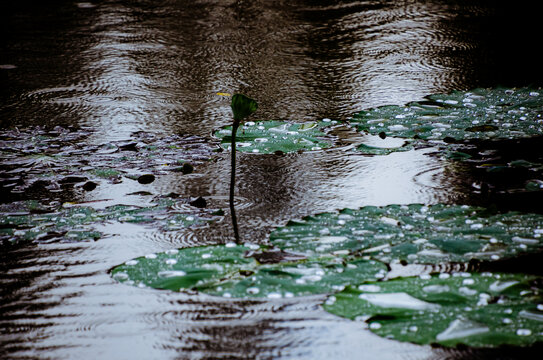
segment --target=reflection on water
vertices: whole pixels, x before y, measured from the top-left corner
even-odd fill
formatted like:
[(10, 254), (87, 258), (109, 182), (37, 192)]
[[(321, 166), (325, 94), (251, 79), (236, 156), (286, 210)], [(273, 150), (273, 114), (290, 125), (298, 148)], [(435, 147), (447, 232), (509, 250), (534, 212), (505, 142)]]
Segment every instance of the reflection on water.
[(301, 120), (324, 118), (343, 119), (364, 108), (390, 103), (399, 104), (418, 99), (427, 94), (481, 85), (489, 74), (500, 77), (500, 58), (490, 59), (493, 50), (480, 43), (496, 30), (485, 27), (495, 10), (476, 6), (446, 6), (440, 3), (354, 2), (298, 2), (294, 4), (268, 1), (186, 1), (136, 2), (106, 1), (89, 7), (61, 1), (56, 6), (18, 11), (7, 19), (7, 39), (1, 62), (17, 68), (1, 70), (8, 83), (3, 89), (2, 122), (7, 125), (35, 123), (66, 123), (87, 126), (97, 131), (97, 142), (116, 137), (122, 138), (137, 130), (207, 134), (229, 121), (229, 105), (214, 95), (217, 91), (244, 92), (260, 100), (259, 117)]
[[(61, 125), (87, 128), (92, 133), (88, 142), (98, 144), (129, 138), (137, 130), (163, 135), (182, 134), (205, 136), (231, 121), (229, 104), (215, 92), (242, 92), (258, 100), (260, 119), (312, 120), (326, 118), (345, 120), (358, 110), (385, 104), (403, 104), (428, 94), (480, 86), (541, 84), (541, 72), (533, 67), (538, 56), (528, 44), (535, 27), (521, 10), (499, 9), (486, 2), (340, 1), (180, 1), (112, 0), (81, 2), (60, 0), (38, 3), (22, 0), (7, 6), (1, 13), (3, 33), (0, 51), (0, 123), (2, 128)], [(109, 235), (96, 242), (80, 244), (31, 244), (2, 247), (0, 259), (2, 299), (0, 306), (0, 346), (8, 358), (311, 358), (358, 358), (363, 352), (370, 357), (400, 359), (465, 356), (381, 339), (364, 330), (362, 325), (328, 315), (318, 307), (319, 299), (302, 299), (289, 302), (240, 302), (133, 288), (114, 283), (107, 273), (110, 268), (133, 257), (177, 247), (224, 242), (233, 236), (228, 220), (207, 228), (166, 234), (132, 225), (107, 224), (102, 231)], [(348, 146), (328, 151), (283, 156), (240, 154), (236, 197), (241, 237), (247, 241), (264, 242), (272, 227), (309, 214), (349, 207), (419, 202), (424, 203), (470, 201), (470, 193), (448, 171), (443, 162), (420, 150), (370, 157), (353, 153)], [(157, 195), (175, 192), (184, 197), (205, 196), (213, 208), (227, 207), (229, 154), (221, 154), (217, 161), (197, 168), (193, 175), (163, 175), (150, 185), (133, 183), (106, 184), (87, 194), (85, 200), (110, 200), (114, 203), (147, 201), (127, 194), (145, 190)], [(29, 193), (30, 198), (41, 199), (54, 194)]]

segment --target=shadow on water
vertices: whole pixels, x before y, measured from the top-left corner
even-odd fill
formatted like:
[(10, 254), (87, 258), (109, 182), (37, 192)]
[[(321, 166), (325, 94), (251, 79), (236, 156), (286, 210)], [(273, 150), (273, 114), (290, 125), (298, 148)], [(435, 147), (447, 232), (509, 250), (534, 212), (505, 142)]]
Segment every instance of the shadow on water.
[[(2, 130), (37, 126), (82, 128), (90, 133), (83, 141), (90, 146), (123, 140), (142, 141), (138, 131), (160, 135), (191, 135), (209, 138), (212, 131), (231, 122), (230, 106), (216, 92), (243, 92), (259, 101), (258, 119), (318, 120), (324, 118), (347, 120), (355, 111), (386, 104), (401, 104), (421, 99), (424, 95), (483, 86), (543, 86), (536, 36), (540, 32), (533, 7), (517, 3), (506, 6), (490, 2), (396, 1), (138, 1), (109, 0), (84, 2), (58, 0), (39, 3), (24, 0), (1, 5), (2, 40), (0, 44), (0, 125)], [(360, 324), (335, 317), (320, 309), (321, 298), (268, 301), (239, 301), (129, 287), (114, 283), (107, 270), (131, 258), (172, 248), (228, 242), (234, 237), (228, 218), (205, 228), (166, 232), (113, 222), (103, 225), (104, 238), (92, 243), (31, 243), (1, 246), (1, 279), (0, 354), (7, 358), (270, 358), (314, 359), (376, 357), (387, 359), (529, 358), (533, 349), (480, 350), (474, 349), (435, 349), (378, 338)], [(517, 182), (508, 164), (517, 159), (509, 151), (513, 146), (526, 161), (540, 162), (538, 144), (506, 142), (494, 149), (502, 172), (493, 173), (480, 166), (492, 157), (475, 153), (469, 162), (454, 162), (432, 155), (432, 149), (419, 149), (382, 156), (364, 156), (351, 151), (348, 145), (325, 151), (279, 155), (238, 154), (238, 185), (235, 197), (241, 241), (265, 243), (271, 229), (294, 218), (342, 208), (399, 203), (467, 203), (541, 211), (540, 202), (526, 201), (527, 194), (504, 191), (512, 184), (521, 189), (533, 176), (528, 169)], [(18, 195), (3, 188), (1, 203), (22, 199), (68, 201), (112, 199), (112, 203), (146, 203), (146, 192), (159, 196), (174, 192), (185, 198), (203, 196), (212, 208), (228, 208), (229, 153), (219, 153), (214, 161), (199, 163), (192, 174), (159, 173), (152, 185), (126, 179), (116, 183), (103, 181), (91, 192), (72, 187), (55, 193), (41, 186)]]

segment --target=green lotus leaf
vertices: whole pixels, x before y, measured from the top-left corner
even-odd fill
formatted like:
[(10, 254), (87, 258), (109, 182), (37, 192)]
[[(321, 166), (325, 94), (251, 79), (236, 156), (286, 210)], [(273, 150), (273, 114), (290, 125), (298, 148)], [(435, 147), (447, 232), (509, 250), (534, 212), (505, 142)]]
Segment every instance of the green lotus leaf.
[[(130, 139), (108, 142), (98, 145), (88, 143), (85, 139), (89, 136), (88, 132), (80, 130), (69, 130), (57, 127), (53, 130), (47, 131), (39, 127), (34, 128), (11, 130), (0, 130), (0, 187), (6, 195), (19, 198), (28, 191), (59, 189), (70, 192), (75, 188), (79, 190), (91, 191), (105, 182), (118, 183), (121, 177), (138, 177), (143, 174), (153, 174), (157, 176), (165, 176), (167, 171), (186, 174), (193, 172), (196, 166), (204, 164), (215, 156), (216, 146), (205, 139), (197, 136), (186, 136), (172, 135), (163, 137), (152, 133), (138, 132), (131, 134)], [(83, 186), (88, 181), (89, 185)]]
[(440, 204), (429, 206), (413, 204), (411, 205), (393, 205), (381, 207), (369, 206), (357, 210), (347, 209), (338, 212), (324, 213), (306, 217), (299, 221), (290, 221), (286, 226), (275, 229), (270, 235), (270, 242), (285, 251), (301, 253), (309, 257), (319, 254), (332, 253), (353, 254), (359, 256), (366, 255), (387, 263), (401, 261), (416, 263), (466, 262), (471, 259), (490, 260), (513, 257), (519, 254), (541, 249), (543, 245), (541, 238), (543, 231), (543, 215), (513, 212), (492, 214), (484, 208), (456, 205), (446, 205)]
[(244, 253), (250, 249), (243, 246), (231, 245), (233, 246), (216, 246), (198, 247), (167, 251), (162, 253), (151, 254), (128, 261), (112, 270), (112, 277), (125, 284), (171, 290), (175, 291), (193, 289), (219, 283), (225, 278), (235, 276), (240, 272), (253, 271), (257, 263), (253, 258), (245, 257)]
[(380, 262), (360, 259), (347, 261), (340, 257), (330, 256), (290, 262), (270, 264), (260, 264), (253, 258), (246, 255), (251, 250), (247, 247), (233, 244), (181, 249), (159, 254), (152, 254), (129, 261), (113, 269), (112, 276), (117, 280), (126, 284), (178, 291), (183, 290), (195, 290), (212, 295), (225, 297), (246, 298), (259, 297), (276, 298), (323, 294), (339, 291), (352, 282), (375, 280), (384, 276), (388, 268)]
[(387, 155), (394, 152), (400, 152), (412, 150), (415, 147), (408, 143), (403, 146), (397, 147), (378, 147), (365, 144), (360, 144), (355, 147), (356, 151), (367, 155)]
[(111, 168), (95, 168), (91, 170), (88, 172), (97, 177), (107, 179), (119, 177), (123, 174), (121, 171)]
[(337, 257), (322, 257), (322, 258), (283, 264), (262, 265), (257, 268), (254, 273), (243, 278), (237, 278), (212, 286), (199, 289), (208, 294), (240, 298), (249, 297), (259, 297), (276, 298), (302, 296), (316, 294), (326, 294), (342, 290), (346, 286), (361, 279), (376, 279), (385, 276), (388, 267), (378, 261), (358, 259), (349, 262)]
[(472, 139), (500, 139), (523, 138), (543, 135), (543, 119), (541, 115), (543, 108), (543, 95), (542, 91), (527, 88), (513, 89), (497, 88), (493, 89), (476, 89), (468, 92), (456, 91), (448, 94), (429, 95), (425, 101), (409, 103), (403, 106), (391, 105), (368, 109), (355, 115), (349, 122), (360, 130), (376, 135), (382, 133), (391, 136), (404, 138), (439, 139), (452, 138), (457, 140)]
[[(333, 138), (325, 133), (324, 129), (333, 123), (330, 121), (322, 121), (306, 123), (294, 123), (279, 121), (261, 121), (259, 122), (246, 122), (243, 126), (239, 128), (236, 134), (237, 143), (236, 150), (243, 152), (264, 153), (266, 154), (278, 152), (288, 153), (303, 150), (318, 150), (331, 147), (333, 144)], [(220, 137), (222, 147), (226, 149), (230, 149), (232, 127), (229, 126), (215, 132), (215, 136)]]
[(180, 213), (170, 209), (176, 202), (171, 199), (159, 199), (156, 203), (145, 207), (122, 205), (115, 205), (97, 210), (91, 207), (82, 205), (69, 205), (59, 208), (48, 208), (41, 206), (36, 201), (18, 202), (0, 206), (0, 211), (3, 215), (0, 219), (0, 236), (13, 243), (22, 240), (50, 241), (57, 240), (79, 241), (84, 240), (95, 240), (101, 237), (101, 233), (95, 230), (93, 226), (109, 221), (114, 221), (154, 225), (164, 231), (172, 231), (193, 226), (201, 226), (215, 220), (219, 217), (209, 211), (199, 211)]
[(512, 345), (529, 345), (543, 340), (543, 296), (541, 290), (541, 278), (521, 274), (461, 273), (443, 273), (439, 275), (402, 278), (379, 282), (368, 282), (355, 286), (347, 287), (344, 291), (330, 296), (323, 306), (328, 312), (351, 319), (365, 321), (371, 331), (383, 337), (420, 344), (438, 343), (447, 346), (462, 344), (475, 347), (493, 347), (505, 344)]

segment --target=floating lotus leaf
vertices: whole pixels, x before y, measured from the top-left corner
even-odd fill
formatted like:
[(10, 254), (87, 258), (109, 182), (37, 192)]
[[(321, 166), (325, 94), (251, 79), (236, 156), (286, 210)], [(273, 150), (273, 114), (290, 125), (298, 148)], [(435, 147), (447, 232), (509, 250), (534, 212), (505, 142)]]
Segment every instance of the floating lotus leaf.
[(346, 286), (361, 279), (376, 279), (385, 276), (388, 267), (377, 261), (360, 259), (351, 261), (346, 261), (336, 257), (324, 257), (317, 260), (300, 261), (293, 263), (266, 265), (259, 266), (252, 274), (243, 278), (238, 278), (223, 282), (219, 284), (207, 287), (199, 287), (202, 291), (208, 294), (240, 298), (247, 297), (257, 297), (278, 298), (331, 293), (341, 290)]
[(303, 253), (307, 256), (326, 253), (368, 255), (385, 262), (391, 262), (400, 260), (412, 263), (466, 262), (471, 259), (492, 260), (515, 256), (520, 253), (542, 249), (543, 215), (513, 212), (493, 214), (482, 208), (467, 206), (437, 204), (432, 206), (412, 205), (393, 205), (382, 207), (368, 206), (357, 210), (347, 209), (332, 213), (324, 213), (306, 217), (300, 221), (291, 221), (284, 227), (280, 227), (271, 233), (270, 240), (274, 245), (286, 251)]
[(369, 282), (356, 286), (350, 286), (343, 291), (329, 297), (324, 306), (327, 311), (346, 318), (366, 321), (371, 331), (383, 337), (420, 344), (437, 343), (448, 346), (463, 344), (476, 347), (492, 347), (504, 344), (515, 345), (529, 345), (543, 340), (543, 296), (541, 292), (541, 278), (519, 274), (498, 274), (484, 273), (480, 274), (460, 273), (449, 274), (444, 273), (439, 275), (403, 278), (380, 282)]
[(522, 138), (543, 135), (543, 92), (527, 88), (515, 89), (477, 89), (468, 92), (456, 91), (449, 94), (441, 94), (428, 96), (426, 101), (409, 103), (404, 106), (389, 105), (365, 110), (356, 115), (349, 121), (361, 131), (376, 135), (381, 133), (390, 136), (406, 138), (437, 139), (453, 138), (457, 140), (472, 139), (499, 139)]
[(90, 133), (80, 130), (71, 130), (57, 127), (50, 131), (37, 127), (29, 129), (0, 131), (0, 192), (24, 194), (30, 187), (37, 186), (50, 190), (72, 188), (76, 184), (82, 185), (88, 180), (97, 180), (106, 179), (116, 182), (123, 176), (139, 176), (143, 174), (162, 174), (166, 171), (186, 173), (192, 172), (194, 165), (203, 164), (213, 157), (216, 145), (196, 136), (180, 136), (174, 135), (162, 137), (152, 133), (138, 132), (132, 134), (129, 139), (96, 145), (89, 144), (86, 140)]
[(177, 291), (188, 289), (194, 289), (220, 283), (222, 279), (240, 275), (240, 271), (243, 273), (253, 271), (256, 266), (256, 260), (243, 255), (249, 248), (242, 246), (233, 245), (231, 246), (216, 246), (198, 247), (167, 251), (162, 253), (153, 254), (127, 261), (122, 265), (115, 267), (112, 271), (113, 278), (125, 284)]
[(353, 282), (373, 280), (383, 277), (388, 269), (384, 264), (370, 260), (362, 260), (346, 261), (340, 257), (328, 256), (315, 259), (301, 260), (292, 262), (269, 264), (259, 264), (253, 257), (247, 257), (248, 247), (232, 244), (190, 248), (149, 255), (131, 260), (113, 269), (112, 276), (121, 282), (137, 286), (144, 286), (177, 291), (182, 290), (197, 290), (207, 294), (235, 298), (258, 297), (277, 298), (329, 293), (341, 290), (347, 285)]
[(356, 146), (356, 151), (368, 155), (387, 155), (394, 152), (399, 152), (412, 150), (414, 147), (409, 142), (403, 146), (397, 147), (378, 147), (365, 144), (360, 144)]
[(145, 207), (118, 205), (111, 206), (104, 209), (96, 210), (89, 206), (71, 205), (61, 208), (47, 208), (35, 201), (18, 202), (0, 206), (0, 238), (13, 243), (20, 240), (51, 241), (66, 240), (70, 241), (93, 240), (100, 238), (102, 234), (94, 229), (95, 225), (109, 221), (114, 221), (147, 224), (155, 226), (164, 231), (175, 230), (192, 226), (200, 226), (215, 220), (219, 217), (212, 214), (210, 210), (196, 210), (182, 213), (170, 210), (176, 201), (169, 199), (159, 199), (157, 204)]
[(95, 240), (101, 237), (101, 234), (93, 229), (89, 224), (96, 220), (96, 213), (93, 209), (85, 207), (66, 209), (55, 211), (42, 205), (35, 201), (28, 201), (2, 205), (0, 208), (2, 215), (0, 218), (0, 237), (5, 241), (12, 243), (22, 240), (34, 240), (43, 242), (61, 240), (79, 241), (84, 240)]
[(543, 153), (541, 149), (543, 142), (543, 137), (538, 138), (495, 141), (490, 141), (468, 144), (448, 144), (444, 151), (431, 153), (439, 156), (446, 161), (447, 167), (452, 176), (462, 180), (469, 190), (476, 193), (482, 193), (485, 197), (492, 196), (492, 202), (506, 204), (507, 207), (529, 211), (540, 212), (542, 195), (540, 183), (543, 178)]
[[(333, 144), (333, 138), (325, 133), (324, 129), (332, 124), (332, 121), (322, 121), (306, 123), (292, 123), (280, 121), (262, 121), (258, 122), (246, 122), (243, 126), (239, 128), (236, 134), (237, 145), (236, 149), (243, 152), (264, 153), (270, 153), (281, 152), (285, 153), (296, 152), (302, 150), (318, 150), (331, 147)], [(216, 132), (215, 135), (221, 139), (221, 145), (226, 149), (230, 148), (232, 127), (228, 126)]]

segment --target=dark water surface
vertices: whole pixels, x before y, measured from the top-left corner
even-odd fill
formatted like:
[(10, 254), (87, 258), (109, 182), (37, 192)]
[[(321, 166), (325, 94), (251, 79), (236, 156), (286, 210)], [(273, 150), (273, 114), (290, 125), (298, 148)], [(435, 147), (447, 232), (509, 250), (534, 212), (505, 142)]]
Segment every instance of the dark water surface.
[[(491, 1), (195, 1), (45, 1), (38, 4), (24, 0), (1, 5), (2, 35), (0, 54), (0, 122), (2, 130), (13, 128), (71, 126), (88, 130), (90, 145), (129, 139), (137, 130), (166, 136), (172, 134), (210, 137), (214, 130), (231, 122), (229, 102), (216, 92), (241, 92), (259, 100), (258, 118), (300, 121), (328, 119), (346, 120), (356, 112), (369, 107), (420, 100), (424, 95), (485, 86), (543, 86), (539, 52), (541, 33), (534, 10), (515, 2), (515, 7), (502, 7)], [(0, 256), (0, 357), (18, 359), (212, 359), (219, 358), (360, 359), (410, 359), (494, 357), (527, 357), (521, 350), (486, 351), (434, 349), (380, 338), (364, 329), (361, 324), (329, 315), (320, 308), (323, 297), (267, 301), (238, 301), (130, 287), (114, 282), (107, 270), (133, 257), (178, 247), (223, 243), (233, 237), (227, 220), (203, 229), (166, 233), (129, 224), (112, 224), (100, 229), (108, 235), (98, 241), (81, 243), (23, 244), (2, 249)], [(238, 165), (238, 215), (241, 235), (244, 241), (263, 243), (272, 228), (305, 215), (348, 207), (417, 203), (477, 203), (469, 177), (428, 154), (428, 149), (371, 157), (349, 153), (342, 147), (333, 150), (284, 156), (239, 154)], [(164, 175), (148, 186), (129, 182), (100, 185), (95, 191), (73, 195), (75, 201), (112, 199), (113, 203), (139, 202), (125, 195), (142, 189), (157, 195), (175, 192), (184, 197), (204, 196), (213, 204), (227, 208), (229, 156), (226, 152), (219, 161), (198, 167), (193, 174), (185, 176)], [(39, 199), (58, 195), (44, 193), (28, 197)]]

